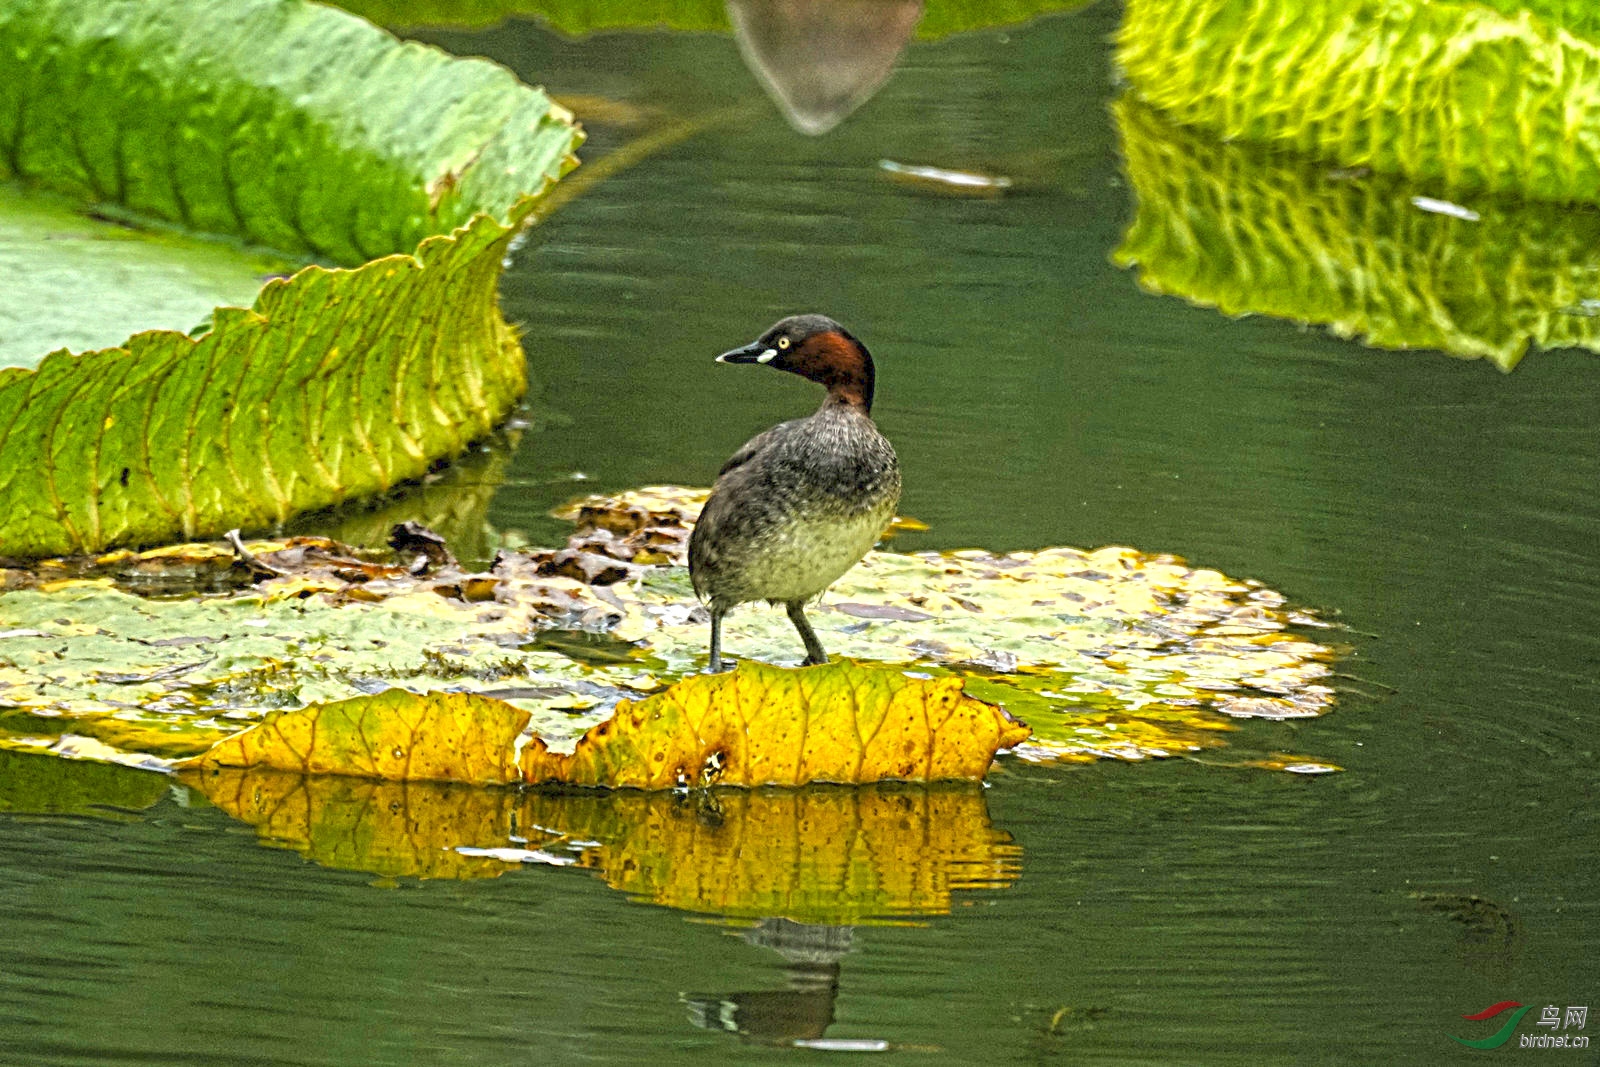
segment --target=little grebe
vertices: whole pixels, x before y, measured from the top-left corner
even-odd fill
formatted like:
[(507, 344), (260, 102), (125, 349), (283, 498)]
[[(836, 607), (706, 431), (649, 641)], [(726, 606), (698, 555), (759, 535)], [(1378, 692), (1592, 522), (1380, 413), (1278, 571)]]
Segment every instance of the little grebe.
[(774, 426), (749, 441), (726, 462), (693, 530), (689, 547), (689, 564), (694, 590), (711, 610), (709, 671), (721, 671), (721, 621), (737, 604), (761, 600), (784, 605), (807, 650), (805, 665), (827, 663), (827, 655), (803, 612), (804, 603), (820, 594), (867, 553), (893, 518), (902, 485), (895, 452), (869, 417), (874, 388), (874, 365), (866, 348), (836, 322), (820, 314), (785, 317), (754, 342), (716, 357), (719, 362), (762, 364), (799, 375), (827, 387), (827, 397), (815, 414)]

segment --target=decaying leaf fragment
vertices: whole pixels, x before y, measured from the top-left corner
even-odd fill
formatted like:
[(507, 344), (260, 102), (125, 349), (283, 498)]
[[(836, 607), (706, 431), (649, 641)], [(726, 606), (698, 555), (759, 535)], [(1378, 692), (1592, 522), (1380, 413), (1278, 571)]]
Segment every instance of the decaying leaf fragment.
[(179, 766), (200, 773), (221, 768), (257, 768), (394, 781), (449, 781), (473, 784), (554, 784), (658, 790), (689, 784), (746, 786), (982, 779), (996, 750), (1025, 741), (1029, 729), (994, 706), (963, 695), (960, 678), (920, 679), (883, 667), (838, 662), (821, 667), (790, 670), (749, 663), (726, 675), (689, 678), (637, 704), (621, 703), (613, 718), (591, 729), (570, 755), (550, 751), (541, 739), (524, 733), (531, 715), (501, 700), (464, 693), (417, 693), (401, 690), (276, 713)]
[(522, 751), (521, 766), (527, 782), (665, 789), (683, 785), (792, 786), (818, 782), (857, 784), (889, 780), (920, 782), (982, 778), (996, 751), (1023, 742), (1030, 731), (999, 708), (964, 695), (961, 678), (915, 679), (897, 670), (840, 661), (813, 668), (785, 669), (747, 661), (728, 674), (690, 677), (638, 703), (621, 702), (613, 718), (590, 729), (570, 755), (549, 752), (537, 740)]

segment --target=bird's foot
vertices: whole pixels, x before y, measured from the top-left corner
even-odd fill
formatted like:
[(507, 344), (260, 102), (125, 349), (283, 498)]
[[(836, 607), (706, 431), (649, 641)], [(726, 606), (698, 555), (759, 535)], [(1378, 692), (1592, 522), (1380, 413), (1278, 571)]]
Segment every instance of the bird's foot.
[(710, 661), (704, 673), (709, 674), (717, 674), (732, 671), (738, 662), (725, 658), (720, 658), (715, 660)]
[(828, 656), (824, 653), (821, 657), (809, 655), (801, 662), (800, 666), (809, 666), (824, 665), (829, 662)]

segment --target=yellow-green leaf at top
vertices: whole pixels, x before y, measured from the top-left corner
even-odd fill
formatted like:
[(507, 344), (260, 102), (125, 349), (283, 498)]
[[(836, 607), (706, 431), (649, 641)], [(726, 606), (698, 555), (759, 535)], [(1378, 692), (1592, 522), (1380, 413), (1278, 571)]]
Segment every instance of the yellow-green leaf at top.
[(1403, 0), (1129, 0), (1118, 36), (1118, 62), (1134, 90), (1148, 103), (1224, 142), (1255, 142), (1346, 167), (1361, 166), (1431, 182), (1439, 193), (1498, 192), (1556, 201), (1600, 202), (1600, 18), (1595, 5), (1564, 0)]
[(523, 350), (496, 307), (496, 281), (515, 226), (483, 216), (457, 234), (426, 239), (414, 255), (388, 257), (355, 270), (304, 269), (289, 280), (270, 282), (250, 308), (219, 308), (212, 329), (197, 339), (169, 330), (137, 334), (124, 347), (79, 355), (59, 351), (33, 371), (0, 370), (0, 557), (80, 553), (279, 524), (298, 512), (332, 505), (414, 479), (493, 428), (526, 389)]
[(560, 172), (577, 140), (567, 115), (495, 63), (454, 58), (435, 48), (403, 42), (356, 17), (306, 0), (197, 0), (179, 5), (126, 0), (0, 0), (0, 175), (203, 232), (237, 237), (254, 244), (351, 265), (385, 254), (411, 251), (422, 238), (458, 227), (482, 211), (504, 219), (520, 197), (538, 190)]

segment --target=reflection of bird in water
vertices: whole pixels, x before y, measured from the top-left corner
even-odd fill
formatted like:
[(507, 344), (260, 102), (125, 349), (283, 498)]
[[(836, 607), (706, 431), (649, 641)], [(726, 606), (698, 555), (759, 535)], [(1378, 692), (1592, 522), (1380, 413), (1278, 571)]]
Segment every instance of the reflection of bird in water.
[(806, 664), (826, 663), (827, 655), (803, 613), (803, 603), (820, 594), (866, 554), (892, 519), (901, 491), (896, 454), (870, 418), (875, 374), (871, 356), (863, 345), (831, 319), (815, 314), (789, 317), (777, 323), (754, 342), (716, 357), (721, 362), (762, 364), (808, 378), (829, 390), (816, 414), (777, 425), (747, 442), (724, 466), (690, 536), (689, 567), (695, 592), (711, 606), (710, 671), (720, 671), (721, 622), (727, 611), (738, 604), (760, 600), (783, 605), (807, 648)]
[(885, 83), (922, 14), (922, 0), (728, 0), (727, 9), (742, 56), (797, 131), (815, 135), (829, 131), (867, 100)]
[(751, 1041), (764, 1044), (784, 1045), (821, 1039), (834, 1020), (834, 1005), (839, 989), (840, 959), (852, 949), (853, 927), (800, 924), (790, 920), (768, 918), (740, 935), (749, 943), (773, 949), (785, 958), (789, 989), (713, 994), (690, 994), (683, 997), (691, 1022), (700, 1028), (734, 1032)]

